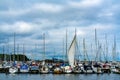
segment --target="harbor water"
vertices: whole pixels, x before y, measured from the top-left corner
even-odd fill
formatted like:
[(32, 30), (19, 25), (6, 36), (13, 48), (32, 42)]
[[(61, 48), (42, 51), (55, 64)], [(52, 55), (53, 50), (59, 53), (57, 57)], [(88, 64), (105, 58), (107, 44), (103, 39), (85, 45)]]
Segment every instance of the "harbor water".
[(120, 74), (112, 74), (114, 73), (108, 74), (58, 74), (60, 75), (54, 74), (10, 74), (0, 73), (0, 80), (120, 80)]

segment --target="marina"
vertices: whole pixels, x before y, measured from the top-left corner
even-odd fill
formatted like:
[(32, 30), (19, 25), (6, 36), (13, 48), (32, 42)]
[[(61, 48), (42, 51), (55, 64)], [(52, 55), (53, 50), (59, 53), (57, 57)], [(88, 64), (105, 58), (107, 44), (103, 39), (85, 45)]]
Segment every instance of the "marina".
[[(26, 73), (29, 74), (101, 74), (108, 73), (108, 74), (112, 73), (116, 74), (120, 74), (120, 62), (118, 61), (114, 61), (115, 56), (113, 56), (113, 61), (107, 60), (102, 61), (101, 56), (101, 51), (102, 47), (99, 42), (98, 44), (97, 36), (97, 32), (95, 28), (95, 46), (96, 48), (94, 50), (95, 56), (95, 60), (91, 61), (90, 61), (87, 53), (85, 39), (83, 39), (83, 53), (84, 59), (82, 60), (78, 60), (80, 59), (76, 57), (77, 52), (78, 54), (78, 49), (77, 34), (76, 30), (75, 28), (75, 33), (70, 45), (68, 47), (67, 42), (67, 30), (66, 33), (66, 49), (66, 54), (65, 59), (67, 60), (57, 59), (47, 59), (45, 58), (46, 54), (46, 37), (44, 33), (43, 36), (43, 53), (43, 57), (41, 61), (39, 60), (34, 60), (28, 59), (26, 55), (25, 54), (25, 46), (23, 43), (23, 54), (19, 55), (16, 54), (16, 35), (14, 32), (14, 47), (13, 54), (8, 56), (9, 55), (4, 54), (4, 50), (5, 48), (3, 46), (3, 53), (0, 63), (0, 71), (1, 73), (16, 74)], [(113, 46), (114, 44), (113, 48), (112, 53), (113, 51), (113, 55), (116, 54), (116, 40), (114, 36)], [(106, 41), (106, 50), (109, 50), (107, 48), (107, 39)], [(35, 48), (36, 50), (36, 45)], [(19, 59), (22, 58), (21, 60)], [(105, 51), (107, 52), (109, 51)], [(7, 56), (9, 57), (6, 57)]]
[(0, 80), (120, 80), (120, 21), (120, 1), (110, 0), (0, 0)]
[[(111, 62), (89, 62), (83, 63), (85, 62), (80, 62), (76, 63), (79, 65), (73, 67), (73, 68), (67, 63), (64, 64), (64, 62), (57, 62), (57, 63), (53, 61), (52, 63), (46, 63), (44, 67), (42, 64), (42, 62), (38, 62), (32, 61), (34, 62), (29, 61), (25, 62), (27, 63), (19, 62), (14, 63), (14, 65), (10, 66), (10, 64), (7, 68), (7, 66), (1, 66), (0, 71), (0, 73), (9, 74), (25, 74), (23, 73), (28, 74), (105, 74), (103, 73), (108, 74), (120, 74), (120, 62), (113, 62), (115, 63)], [(12, 64), (13, 64), (13, 62), (11, 62)], [(1, 64), (4, 65), (4, 64), (5, 63)]]

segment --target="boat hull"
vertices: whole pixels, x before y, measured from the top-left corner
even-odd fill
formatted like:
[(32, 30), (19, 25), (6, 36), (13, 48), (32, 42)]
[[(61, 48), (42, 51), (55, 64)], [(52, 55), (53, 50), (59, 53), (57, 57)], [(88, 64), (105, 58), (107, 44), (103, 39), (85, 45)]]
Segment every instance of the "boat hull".
[(11, 74), (18, 73), (18, 69), (14, 67), (10, 68), (9, 69), (9, 73)]

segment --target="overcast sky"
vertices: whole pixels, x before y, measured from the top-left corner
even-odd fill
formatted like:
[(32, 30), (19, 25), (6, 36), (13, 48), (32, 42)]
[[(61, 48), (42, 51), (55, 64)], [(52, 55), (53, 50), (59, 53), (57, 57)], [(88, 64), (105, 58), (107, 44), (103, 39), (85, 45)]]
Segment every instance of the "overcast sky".
[(50, 57), (54, 55), (61, 56), (65, 54), (65, 52), (63, 49), (63, 41), (65, 44), (65, 40), (66, 30), (67, 28), (68, 38), (68, 46), (69, 46), (73, 37), (75, 33), (75, 29), (76, 27), (77, 35), (77, 39), (80, 46), (79, 46), (81, 54), (83, 53), (82, 49), (83, 51), (82, 44), (83, 46), (82, 39), (85, 38), (86, 40), (86, 46), (88, 54), (89, 55), (93, 58), (95, 54), (94, 52), (92, 53), (90, 49), (91, 45), (95, 46), (94, 30), (96, 29), (97, 31), (97, 35), (99, 42), (103, 48), (104, 44), (105, 46), (105, 35), (107, 35), (108, 52), (108, 56), (111, 57), (112, 47), (114, 41), (114, 36), (116, 36), (117, 50), (117, 52), (120, 52), (120, 46), (119, 48), (120, 42), (120, 36), (119, 38), (120, 32), (120, 1), (118, 0), (66, 0), (0, 0), (0, 45), (1, 51), (0, 51), (2, 54), (2, 49), (4, 45), (6, 47), (5, 50), (7, 54), (7, 45), (9, 44), (10, 48), (9, 53), (13, 53), (13, 40), (14, 42), (13, 34), (15, 31), (16, 35), (16, 53), (17, 51), (17, 45), (19, 44), (20, 49), (19, 50), (20, 53), (22, 53), (22, 47), (24, 43), (25, 45), (25, 49), (26, 55), (32, 58), (41, 59), (42, 59), (43, 53), (43, 33), (45, 33), (46, 47), (46, 57)]

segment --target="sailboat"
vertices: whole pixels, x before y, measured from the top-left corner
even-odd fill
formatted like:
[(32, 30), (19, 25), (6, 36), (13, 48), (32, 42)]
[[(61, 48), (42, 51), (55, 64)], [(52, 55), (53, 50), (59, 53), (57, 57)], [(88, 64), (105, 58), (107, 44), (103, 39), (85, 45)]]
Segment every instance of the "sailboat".
[(112, 62), (111, 71), (116, 74), (120, 74), (120, 63), (118, 62)]
[(68, 62), (69, 64), (73, 69), (75, 61), (75, 57), (76, 47), (75, 49), (76, 45), (76, 35), (75, 35), (71, 44), (68, 51), (68, 56), (67, 54), (68, 58)]
[(71, 72), (76, 73), (82, 73), (81, 65), (80, 67), (78, 63), (75, 59), (75, 57), (77, 45), (76, 31), (75, 29), (75, 34), (71, 44), (68, 51), (67, 55), (68, 59), (68, 64), (69, 65), (65, 66), (64, 72), (67, 73), (73, 73)]
[[(6, 55), (4, 55), (4, 64), (1, 66), (4, 67), (0, 69), (4, 70), (1, 72), (9, 72), (9, 68), (13, 67), (12, 66), (11, 59), (11, 54), (8, 62), (7, 60), (6, 62), (7, 58), (6, 60)], [(9, 52), (9, 40), (8, 38), (7, 50), (8, 54)], [(4, 45), (3, 47), (3, 55), (4, 53)]]
[[(102, 71), (105, 73), (111, 73), (111, 65), (108, 61), (108, 59), (102, 64)], [(108, 58), (108, 54), (107, 56), (108, 52), (108, 46), (107, 35), (105, 35), (106, 45), (106, 57)]]
[[(72, 59), (75, 59), (73, 58), (70, 60), (70, 56), (72, 56), (71, 54), (69, 54), (67, 49), (67, 30), (66, 30), (66, 55), (67, 55), (67, 59), (68, 59), (68, 64), (67, 64), (63, 67), (63, 73), (67, 73), (67, 74), (72, 73), (72, 67), (71, 67), (71, 63), (70, 63)], [(71, 52), (69, 51), (69, 52)], [(69, 49), (70, 50), (70, 49)], [(74, 55), (73, 56), (74, 56)]]
[(47, 65), (43, 63), (45, 63), (43, 60), (41, 67), (40, 68), (40, 72), (41, 74), (45, 74), (49, 73), (49, 69)]
[(27, 63), (25, 63), (26, 59), (25, 61), (25, 56), (24, 52), (25, 54), (24, 47), (24, 43), (23, 45), (23, 61), (20, 66), (20, 73), (28, 73), (29, 71), (29, 67)]
[[(34, 60), (33, 59), (30, 63), (30, 73), (34, 74), (39, 73), (39, 66), (38, 62), (37, 62)], [(35, 52), (36, 50), (36, 43), (35, 45)]]
[(117, 55), (116, 54), (116, 37), (114, 35), (114, 43), (112, 49), (112, 53), (113, 59), (111, 67), (111, 70), (113, 73), (120, 74), (120, 63), (115, 60), (117, 59), (115, 59)]
[[(42, 74), (46, 74), (49, 73), (49, 69), (45, 61), (45, 60), (43, 60), (41, 65), (40, 66), (40, 70), (38, 71)], [(44, 55), (43, 53), (44, 57), (43, 58), (45, 59), (45, 34), (43, 34), (43, 45)]]
[(82, 70), (80, 65), (79, 67), (77, 60), (75, 60), (75, 55), (77, 52), (77, 44), (76, 33), (76, 31), (72, 42), (69, 48), (68, 53), (68, 57), (69, 65), (71, 66), (72, 70), (72, 72), (76, 74), (81, 73), (82, 73)]
[(9, 69), (9, 73), (14, 74), (14, 73), (18, 73), (18, 68), (15, 66), (11, 66)]
[[(97, 30), (95, 29), (95, 54), (96, 54), (95, 60), (96, 62), (95, 63), (92, 63), (92, 68), (93, 68), (94, 73), (101, 74), (104, 72), (102, 70), (101, 62), (98, 62), (101, 61), (102, 46), (99, 43), (97, 39)], [(98, 59), (99, 59), (99, 60)], [(97, 61), (98, 60), (98, 61)]]
[(98, 53), (99, 54), (100, 62), (95, 62), (92, 66), (93, 67), (93, 71), (98, 74), (102, 74), (103, 73), (102, 68), (101, 62), (100, 64), (101, 60), (101, 58), (100, 54), (102, 53), (101, 50), (102, 48), (100, 44), (99, 47), (97, 54)]
[(29, 71), (29, 67), (26, 63), (22, 63), (20, 66), (20, 73), (28, 73)]
[(13, 60), (13, 64), (9, 69), (9, 73), (13, 74), (18, 72), (18, 69), (16, 65), (15, 58), (15, 32), (14, 34), (14, 51)]
[[(62, 66), (58, 60), (53, 66), (52, 64), (53, 71), (52, 69), (53, 73), (54, 74), (62, 74), (62, 70), (63, 72)], [(54, 53), (55, 55), (55, 51), (54, 49)], [(54, 61), (54, 58), (53, 59)]]
[(39, 66), (37, 62), (36, 61), (32, 61), (30, 65), (30, 73), (39, 73)]
[[(83, 68), (84, 66), (83, 71), (84, 73), (89, 74), (93, 73), (92, 65), (88, 57), (87, 51), (86, 48), (85, 39), (83, 39), (83, 49), (84, 53), (83, 51), (84, 55), (84, 59)], [(88, 62), (87, 60), (88, 58)]]
[(103, 73), (101, 65), (101, 63), (97, 62), (93, 64), (93, 69), (94, 73), (101, 74)]

